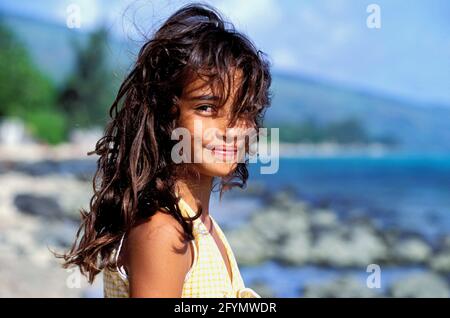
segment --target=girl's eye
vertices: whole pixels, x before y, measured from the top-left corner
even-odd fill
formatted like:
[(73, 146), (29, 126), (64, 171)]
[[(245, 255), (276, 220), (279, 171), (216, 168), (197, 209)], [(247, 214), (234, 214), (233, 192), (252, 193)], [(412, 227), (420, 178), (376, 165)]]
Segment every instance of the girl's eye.
[(196, 108), (195, 109), (202, 113), (213, 113), (215, 109), (214, 108), (212, 105), (202, 105)]

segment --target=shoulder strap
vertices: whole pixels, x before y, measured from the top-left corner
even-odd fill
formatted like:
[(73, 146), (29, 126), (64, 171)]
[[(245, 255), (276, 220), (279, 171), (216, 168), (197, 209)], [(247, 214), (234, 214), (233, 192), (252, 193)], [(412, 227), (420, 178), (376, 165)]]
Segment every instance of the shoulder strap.
[(122, 246), (125, 235), (125, 233), (124, 233), (121, 238), (120, 242), (115, 254), (115, 265), (118, 272), (121, 277), (125, 280), (127, 279), (127, 275), (123, 267), (124, 266), (118, 266), (118, 262), (119, 256)]
[(195, 216), (195, 213), (191, 207), (185, 202), (183, 198), (180, 197), (179, 200), (179, 205), (180, 209), (184, 216), (188, 216), (193, 217)]

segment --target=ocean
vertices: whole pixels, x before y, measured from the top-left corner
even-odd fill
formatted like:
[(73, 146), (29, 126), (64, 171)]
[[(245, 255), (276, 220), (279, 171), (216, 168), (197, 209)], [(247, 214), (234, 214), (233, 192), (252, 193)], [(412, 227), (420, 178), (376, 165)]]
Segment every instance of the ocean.
[(249, 186), (254, 182), (262, 182), (272, 191), (291, 188), (300, 199), (308, 201), (312, 205), (331, 208), (343, 219), (352, 217), (365, 216), (370, 218), (382, 228), (399, 228), (404, 231), (417, 232), (430, 239), (441, 235), (450, 233), (450, 154), (431, 155), (411, 154), (401, 154), (379, 157), (367, 157), (361, 156), (325, 158), (281, 158), (278, 172), (274, 174), (260, 174), (260, 164), (249, 164), (249, 171), (250, 175)]
[[(394, 229), (407, 233), (418, 234), (433, 246), (442, 237), (450, 234), (450, 155), (399, 154), (380, 157), (354, 156), (327, 158), (281, 158), (278, 173), (264, 175), (260, 173), (260, 164), (250, 164), (249, 169), (250, 177), (248, 185), (260, 183), (270, 192), (281, 190), (290, 190), (298, 199), (306, 201), (313, 206), (326, 207), (333, 210), (341, 220), (363, 217), (369, 219), (381, 230)], [(317, 284), (348, 275), (352, 275), (364, 287), (367, 274), (364, 269), (345, 269), (307, 265), (298, 267), (294, 266), (285, 266), (269, 260), (257, 266), (240, 267), (245, 283), (249, 285), (262, 283), (270, 287), (277, 297), (302, 297), (304, 287), (310, 284)], [(231, 228), (255, 211), (264, 204), (264, 197), (229, 196), (223, 205), (218, 204), (217, 200), (213, 200), (211, 206), (223, 225)], [(381, 292), (386, 292), (386, 286), (399, 279), (408, 275), (428, 271), (425, 267), (411, 264), (411, 266), (395, 266), (383, 268), (383, 284)]]

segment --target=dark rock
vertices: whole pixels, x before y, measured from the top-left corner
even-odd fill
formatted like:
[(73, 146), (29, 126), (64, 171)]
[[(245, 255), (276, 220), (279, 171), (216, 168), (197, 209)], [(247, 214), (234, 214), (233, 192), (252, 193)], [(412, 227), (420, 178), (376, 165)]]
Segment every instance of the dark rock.
[(31, 215), (38, 216), (51, 219), (62, 219), (64, 214), (63, 210), (55, 199), (51, 197), (45, 196), (41, 196), (30, 194), (23, 193), (16, 195), (14, 199), (14, 203), (18, 210), (25, 214)]
[(95, 172), (96, 166), (96, 161), (92, 159), (84, 159), (80, 160), (76, 159), (71, 159), (69, 160), (63, 160), (59, 161), (53, 160), (44, 160), (36, 162), (24, 162), (16, 163), (14, 170), (27, 174), (34, 176), (42, 176), (50, 174), (73, 175), (82, 180), (90, 180)]

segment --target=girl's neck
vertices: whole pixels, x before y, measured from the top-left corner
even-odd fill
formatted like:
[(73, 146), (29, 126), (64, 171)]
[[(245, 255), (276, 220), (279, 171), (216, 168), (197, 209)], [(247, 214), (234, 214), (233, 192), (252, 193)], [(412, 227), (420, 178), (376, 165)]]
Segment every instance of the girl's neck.
[(176, 182), (176, 186), (178, 193), (189, 206), (196, 212), (200, 209), (196, 203), (196, 200), (200, 201), (202, 208), (202, 213), (201, 218), (203, 222), (208, 218), (209, 214), (209, 204), (212, 187), (213, 178), (208, 176), (201, 175), (199, 179), (189, 180), (179, 180)]

